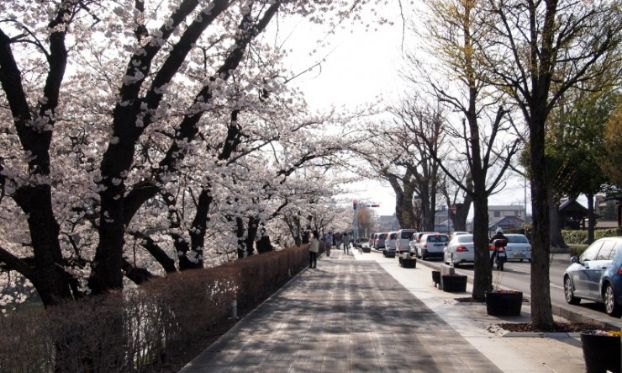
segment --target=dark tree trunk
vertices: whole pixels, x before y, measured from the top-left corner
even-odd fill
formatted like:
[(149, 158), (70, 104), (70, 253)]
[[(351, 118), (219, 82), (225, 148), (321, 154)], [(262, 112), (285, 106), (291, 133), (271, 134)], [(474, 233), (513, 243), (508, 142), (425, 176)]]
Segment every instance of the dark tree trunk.
[(473, 201), (474, 208), (473, 229), (473, 238), (475, 254), (474, 269), (474, 278), (472, 296), (474, 299), (482, 301), (485, 299), (485, 292), (492, 290), (492, 272), (490, 264), (490, 257), (488, 233), (488, 201), (487, 196), (483, 193), (479, 193)]
[(252, 217), (248, 218), (247, 236), (245, 242), (246, 251), (248, 256), (254, 255), (254, 244), (257, 234), (259, 226), (259, 219)]
[(209, 212), (213, 198), (211, 194), (211, 188), (203, 188), (199, 196), (196, 213), (189, 233), (191, 240), (191, 250), (197, 254), (200, 268), (202, 268), (204, 264), (205, 236), (207, 228), (207, 224), (209, 221)]
[(53, 306), (73, 298), (70, 285), (71, 278), (64, 270), (64, 263), (58, 238), (60, 233), (59, 225), (54, 217), (52, 209), (51, 192), (49, 185), (40, 185), (35, 187), (21, 188), (14, 197), (16, 201), (28, 216), (27, 220), (34, 253), (34, 268), (23, 274), (32, 281), (45, 306)]
[(466, 225), (469, 212), (471, 207), (472, 202), (472, 198), (468, 194), (462, 203), (455, 203), (456, 209), (456, 213), (450, 213), (451, 218), (454, 225), (454, 231), (467, 231)]
[(403, 213), (402, 211), (403, 216), (402, 219), (403, 223), (400, 227), (403, 229), (410, 229), (414, 227), (414, 223), (415, 219), (414, 215), (413, 196), (413, 187), (410, 183), (406, 183), (404, 186)]
[(588, 218), (588, 244), (594, 243), (595, 238), (594, 233), (596, 221), (596, 218), (594, 210), (594, 195), (590, 193), (586, 193), (587, 200)]
[(561, 225), (559, 219), (559, 200), (551, 193), (549, 193), (549, 206), (550, 226), (551, 246), (558, 248), (566, 248), (568, 247), (565, 242), (562, 235), (561, 230)]
[[(530, 289), (532, 294), (531, 305), (531, 318), (533, 326), (543, 328), (551, 328), (554, 324), (551, 305), (549, 272), (550, 260), (550, 229), (548, 199), (549, 195), (546, 181), (545, 134), (544, 115), (537, 116), (539, 123), (535, 118), (534, 114), (530, 128), (530, 162), (532, 166), (531, 171), (531, 187), (533, 222), (531, 273)], [(536, 108), (532, 110), (532, 114), (543, 110), (543, 108)], [(545, 102), (544, 97), (541, 102)]]
[(244, 239), (244, 232), (245, 232), (243, 219), (239, 217), (237, 217), (236, 219), (235, 217), (236, 227), (237, 246), (237, 250), (238, 258), (240, 259), (245, 257), (246, 247), (246, 243)]

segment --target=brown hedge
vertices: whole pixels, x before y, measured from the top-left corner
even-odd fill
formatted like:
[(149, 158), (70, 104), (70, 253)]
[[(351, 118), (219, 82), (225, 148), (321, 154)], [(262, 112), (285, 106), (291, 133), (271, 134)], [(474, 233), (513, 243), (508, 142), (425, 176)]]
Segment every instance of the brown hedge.
[(138, 288), (127, 289), (122, 293), (86, 299), (45, 310), (29, 310), (0, 317), (0, 373), (56, 372), (68, 373), (79, 372), (171, 372), (176, 371), (234, 323), (231, 319), (231, 302), (236, 299), (239, 314), (243, 315), (256, 307), (308, 265), (308, 249), (306, 245), (249, 257), (214, 268), (181, 272), (154, 280)]

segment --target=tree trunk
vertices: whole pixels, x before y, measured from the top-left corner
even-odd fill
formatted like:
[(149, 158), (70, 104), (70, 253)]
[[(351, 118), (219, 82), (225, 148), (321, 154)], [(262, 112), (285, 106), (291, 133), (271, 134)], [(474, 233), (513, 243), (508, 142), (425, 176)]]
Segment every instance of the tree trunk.
[(259, 219), (253, 217), (249, 217), (248, 221), (247, 234), (245, 241), (247, 256), (253, 255), (254, 251), (254, 245), (255, 239), (257, 235), (259, 224)]
[(588, 218), (588, 244), (593, 243), (595, 239), (594, 234), (596, 219), (594, 209), (594, 195), (590, 193), (586, 193), (587, 200)]
[(414, 215), (413, 196), (414, 195), (412, 183), (404, 183), (404, 189), (402, 207), (402, 221), (400, 225), (401, 229), (409, 229), (414, 227), (414, 223), (415, 219)]
[(236, 219), (235, 217), (236, 227), (237, 246), (237, 250), (238, 258), (240, 259), (245, 257), (245, 246), (246, 248), (244, 237), (244, 224), (242, 218), (238, 217)]
[(553, 193), (549, 192), (549, 206), (550, 226), (551, 246), (558, 248), (566, 248), (568, 247), (565, 242), (562, 235), (561, 230), (561, 225), (559, 219), (559, 205), (560, 207), (559, 199), (554, 196)]
[(207, 224), (209, 221), (209, 213), (213, 197), (211, 193), (211, 187), (206, 187), (201, 190), (197, 204), (197, 209), (189, 233), (191, 240), (191, 250), (196, 253), (198, 262), (197, 264), (198, 268), (203, 268), (204, 264), (205, 237), (207, 229)]
[(34, 270), (29, 274), (22, 273), (31, 280), (46, 307), (58, 304), (73, 298), (69, 282), (69, 276), (64, 270), (63, 258), (58, 238), (60, 234), (59, 226), (53, 214), (50, 185), (39, 185), (31, 188), (20, 188), (14, 197), (16, 201), (28, 216), (27, 220), (34, 253)]
[(471, 197), (467, 195), (462, 203), (455, 203), (456, 208), (456, 212), (450, 214), (452, 221), (454, 225), (454, 231), (467, 231), (466, 224), (472, 201)]
[(476, 300), (482, 301), (485, 300), (485, 292), (492, 290), (492, 272), (490, 264), (490, 257), (488, 233), (488, 201), (487, 197), (484, 193), (480, 193), (473, 201), (474, 208), (473, 229), (473, 236), (475, 260), (474, 263), (474, 275), (472, 297)]
[(550, 262), (550, 229), (548, 199), (549, 197), (546, 174), (544, 118), (541, 123), (535, 122), (530, 124), (530, 160), (531, 166), (531, 187), (533, 222), (531, 273), (530, 287), (532, 296), (531, 303), (531, 320), (534, 327), (549, 329), (554, 325), (551, 302), (549, 270)]

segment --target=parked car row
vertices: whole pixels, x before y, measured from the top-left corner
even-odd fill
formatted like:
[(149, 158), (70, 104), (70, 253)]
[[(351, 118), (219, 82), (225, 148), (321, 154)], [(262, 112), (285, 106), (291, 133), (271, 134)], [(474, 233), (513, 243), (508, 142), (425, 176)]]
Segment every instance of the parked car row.
[[(446, 263), (456, 267), (474, 263), (474, 254), (473, 235), (467, 232), (454, 232), (451, 238), (446, 234), (438, 232), (418, 232), (413, 229), (403, 229), (398, 231), (373, 233), (370, 237), (370, 246), (377, 250), (399, 253), (410, 252), (412, 256), (425, 260), (433, 258), (440, 258)], [(506, 252), (509, 260), (531, 261), (531, 246), (525, 235), (519, 234), (505, 234), (508, 241)], [(490, 247), (491, 256), (495, 247)]]

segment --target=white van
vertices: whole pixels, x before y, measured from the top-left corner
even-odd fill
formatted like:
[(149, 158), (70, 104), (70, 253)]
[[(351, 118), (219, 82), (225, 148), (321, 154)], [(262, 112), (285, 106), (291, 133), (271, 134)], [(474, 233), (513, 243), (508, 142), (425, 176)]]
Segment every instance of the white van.
[(412, 237), (418, 231), (415, 229), (402, 229), (397, 232), (396, 243), (396, 250), (398, 254), (400, 253), (409, 252), (410, 248), (409, 244)]
[(395, 254), (396, 247), (397, 235), (398, 231), (391, 231), (390, 233), (389, 231), (385, 241), (385, 246), (384, 251), (390, 252), (394, 252)]

